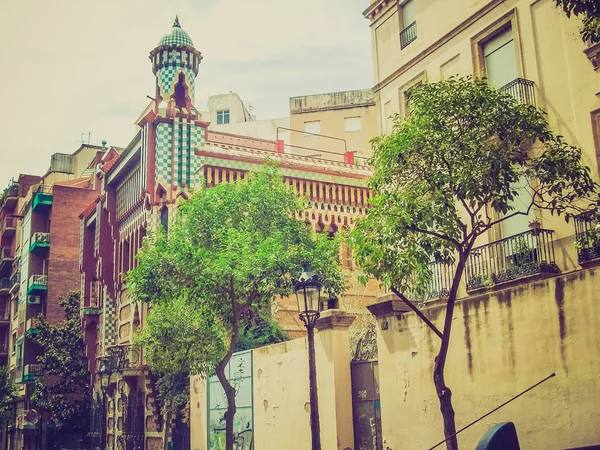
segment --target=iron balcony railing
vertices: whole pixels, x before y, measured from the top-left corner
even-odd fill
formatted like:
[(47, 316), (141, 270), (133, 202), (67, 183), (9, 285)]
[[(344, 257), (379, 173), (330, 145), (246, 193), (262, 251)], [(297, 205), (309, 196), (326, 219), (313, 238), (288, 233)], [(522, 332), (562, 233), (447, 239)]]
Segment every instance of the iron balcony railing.
[(552, 230), (539, 229), (528, 231), (481, 246), (472, 249), (467, 261), (466, 270), (467, 290), (473, 290), (492, 286), (501, 283), (541, 273), (558, 273), (559, 269), (555, 262), (555, 257), (552, 234)]
[(411, 43), (416, 40), (417, 36), (417, 26), (416, 21), (414, 21), (400, 32), (400, 37), (401, 49), (403, 49)]
[(574, 222), (576, 234), (575, 246), (577, 250), (579, 263), (586, 263), (594, 260), (600, 258), (600, 211), (594, 210), (579, 215), (574, 217)]
[(24, 366), (24, 368), (23, 375), (24, 379), (31, 379), (35, 377), (38, 377), (43, 376), (43, 371), (41, 365), (42, 364), (28, 364)]
[(109, 357), (113, 357), (117, 365), (116, 369), (120, 371), (130, 369), (137, 369), (142, 368), (142, 355), (140, 349), (130, 344), (124, 344), (120, 345), (115, 345), (107, 348)]
[(12, 275), (9, 282), (9, 288), (12, 290), (15, 285), (19, 285), (20, 283), (20, 271), (17, 271), (12, 274)]
[(48, 284), (48, 275), (44, 274), (34, 274), (30, 276), (29, 283), (30, 286), (36, 285), (41, 286), (47, 286)]
[(0, 290), (9, 289), (10, 289), (10, 280), (7, 278), (0, 278)]
[(511, 96), (521, 103), (536, 106), (535, 91), (535, 87), (534, 82), (523, 78), (517, 78), (500, 88), (499, 91), (503, 93)]
[(33, 235), (32, 239), (32, 243), (41, 244), (49, 244), (50, 242), (50, 233), (48, 232), (35, 232)]
[(425, 302), (448, 297), (452, 284), (455, 268), (454, 264), (445, 264), (438, 262), (430, 262), (431, 277), (424, 295), (409, 292), (409, 299), (420, 302)]

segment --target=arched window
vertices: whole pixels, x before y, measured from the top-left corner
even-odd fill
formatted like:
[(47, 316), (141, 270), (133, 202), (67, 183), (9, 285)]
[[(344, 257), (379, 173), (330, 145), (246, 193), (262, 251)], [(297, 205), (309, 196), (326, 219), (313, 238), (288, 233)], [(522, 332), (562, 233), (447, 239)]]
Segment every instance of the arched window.
[(185, 76), (183, 72), (179, 72), (178, 81), (175, 86), (174, 95), (175, 102), (177, 107), (181, 108), (186, 107), (187, 87), (185, 81)]

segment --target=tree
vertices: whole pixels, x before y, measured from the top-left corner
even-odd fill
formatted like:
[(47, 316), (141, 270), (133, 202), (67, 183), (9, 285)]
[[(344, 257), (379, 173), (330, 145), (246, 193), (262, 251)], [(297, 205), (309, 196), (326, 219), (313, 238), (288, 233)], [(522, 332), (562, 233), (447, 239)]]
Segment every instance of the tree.
[(554, 0), (557, 6), (563, 9), (568, 18), (572, 15), (582, 18), (581, 36), (583, 41), (590, 41), (594, 43), (600, 42), (600, 2), (597, 0)]
[(202, 309), (205, 305), (192, 303), (181, 297), (175, 297), (169, 302), (158, 302), (153, 304), (144, 326), (135, 339), (137, 345), (143, 347), (146, 360), (153, 374), (159, 377), (156, 384), (161, 412), (165, 420), (163, 445), (167, 450), (172, 426), (172, 418), (188, 404), (189, 394), (189, 373), (206, 373), (214, 370), (222, 351), (220, 339), (212, 339), (212, 327), (206, 327)]
[[(300, 274), (302, 260), (312, 261), (314, 273), (322, 277), (325, 289), (337, 295), (344, 289), (339, 264), (339, 238), (328, 239), (327, 235), (316, 235), (302, 222), (294, 217), (304, 210), (305, 201), (297, 197), (283, 182), (282, 177), (272, 165), (267, 164), (260, 173), (250, 173), (245, 179), (208, 189), (201, 189), (180, 205), (167, 234), (161, 232), (147, 240), (138, 256), (139, 264), (128, 276), (128, 286), (136, 300), (156, 304), (172, 302), (178, 298), (198, 309), (198, 320), (202, 327), (210, 333), (211, 347), (217, 354), (214, 370), (226, 395), (227, 401), (225, 440), (227, 450), (232, 450), (234, 442), (233, 421), (236, 410), (235, 401), (235, 389), (226, 378), (225, 369), (239, 342), (244, 318), (253, 311), (265, 311), (277, 295), (286, 296), (292, 292), (291, 276)], [(203, 361), (192, 369), (194, 374), (203, 373), (211, 367)], [(198, 355), (199, 361), (206, 357), (212, 355)]]
[[(490, 87), (485, 80), (467, 77), (425, 84), (412, 91), (410, 116), (404, 120), (396, 114), (392, 133), (373, 139), (374, 154), (371, 160), (374, 170), (370, 185), (374, 192), (373, 207), (366, 218), (360, 221), (350, 236), (359, 263), (366, 273), (379, 279), (413, 310), (442, 340), (434, 363), (433, 380), (440, 403), (448, 449), (457, 449), (456, 429), (450, 389), (445, 382), (444, 374), (458, 290), (469, 255), (479, 238), (504, 221), (517, 216), (527, 215), (533, 207), (568, 216), (597, 200), (597, 186), (591, 178), (589, 169), (581, 164), (581, 150), (568, 144), (550, 131), (544, 113)], [(431, 261), (444, 264), (455, 263), (442, 329), (438, 329), (407, 296), (425, 293), (432, 276)], [(518, 195), (527, 204), (520, 209), (515, 199)], [(528, 179), (528, 189), (517, 188)]]
[(86, 433), (88, 426), (92, 395), (91, 386), (80, 315), (80, 292), (71, 291), (66, 298), (59, 297), (58, 301), (65, 313), (65, 318), (57, 324), (50, 324), (42, 314), (38, 316), (37, 334), (32, 335), (33, 340), (40, 348), (41, 352), (37, 358), (45, 377), (36, 380), (35, 387), (32, 400), (35, 406), (49, 414), (49, 427), (57, 431)]
[(0, 421), (3, 422), (8, 419), (12, 410), (14, 401), (17, 399), (17, 392), (13, 377), (11, 375), (8, 366), (0, 366)]

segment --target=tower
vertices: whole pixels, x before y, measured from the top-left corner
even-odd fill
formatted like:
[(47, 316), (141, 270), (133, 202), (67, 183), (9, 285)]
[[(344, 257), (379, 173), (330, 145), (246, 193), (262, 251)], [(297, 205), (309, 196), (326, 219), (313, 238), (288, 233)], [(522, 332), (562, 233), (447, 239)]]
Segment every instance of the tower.
[(194, 48), (194, 44), (189, 36), (180, 26), (177, 16), (169, 33), (162, 37), (157, 46), (150, 53), (150, 58), (152, 62), (153, 72), (156, 78), (156, 105), (158, 109), (167, 108), (172, 104), (179, 109), (185, 109), (190, 112), (193, 108), (194, 98), (194, 84), (202, 57), (200, 52)]
[(181, 27), (177, 17), (170, 32), (161, 38), (157, 46), (149, 53), (153, 72), (156, 78), (156, 91), (153, 108), (139, 123), (142, 130), (143, 151), (147, 177), (147, 183), (151, 204), (164, 208), (173, 202), (175, 197), (190, 187), (197, 186), (199, 182), (198, 159), (194, 152), (204, 144), (205, 135), (207, 124), (200, 121), (201, 116), (194, 106), (195, 81), (202, 57), (189, 36)]

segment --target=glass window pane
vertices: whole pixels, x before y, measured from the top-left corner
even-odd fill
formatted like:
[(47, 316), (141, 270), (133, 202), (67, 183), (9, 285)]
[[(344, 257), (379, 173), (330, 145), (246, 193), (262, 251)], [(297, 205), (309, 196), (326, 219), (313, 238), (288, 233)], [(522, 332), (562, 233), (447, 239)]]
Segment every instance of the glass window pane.
[(361, 130), (361, 117), (349, 117), (344, 119), (345, 131), (348, 132), (356, 132)]
[(410, 0), (404, 4), (402, 8), (402, 12), (404, 28), (406, 28), (410, 25), (415, 21), (415, 2), (414, 0)]
[(501, 88), (518, 77), (515, 48), (512, 36), (512, 30), (508, 29), (485, 43), (483, 46), (483, 50), (485, 57), (486, 74), (489, 84), (496, 88)]

